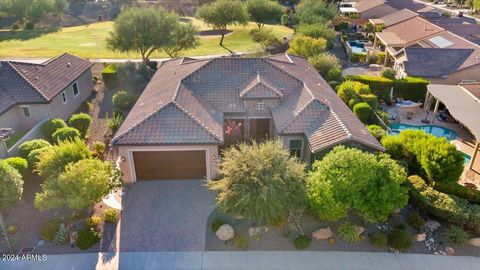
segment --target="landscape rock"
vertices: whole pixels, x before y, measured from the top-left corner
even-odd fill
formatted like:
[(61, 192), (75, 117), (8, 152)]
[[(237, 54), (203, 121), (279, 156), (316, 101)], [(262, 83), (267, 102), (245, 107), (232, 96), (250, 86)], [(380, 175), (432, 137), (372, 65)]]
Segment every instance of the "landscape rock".
[(333, 237), (333, 235), (332, 231), (330, 227), (325, 227), (327, 228), (322, 228), (313, 232), (312, 235), (313, 238), (317, 240), (326, 240)]
[(480, 247), (480, 238), (474, 238), (470, 239), (470, 244), (474, 246)]
[(420, 234), (416, 234), (415, 236), (415, 240), (419, 242), (421, 241), (425, 241), (426, 239), (426, 233), (422, 233)]
[(453, 256), (455, 252), (453, 248), (448, 246), (448, 247), (445, 248), (445, 254), (449, 256)]
[(227, 241), (233, 239), (235, 236), (234, 230), (232, 226), (228, 224), (221, 225), (215, 233), (218, 238), (223, 241)]
[(438, 229), (441, 225), (438, 221), (432, 220), (428, 220), (425, 225), (428, 228), (432, 230), (434, 230)]
[(261, 226), (257, 227), (251, 227), (248, 229), (248, 233), (250, 237), (258, 237), (267, 232), (268, 232), (268, 227), (266, 226)]
[(357, 226), (357, 231), (360, 236), (365, 230), (365, 228), (361, 226)]

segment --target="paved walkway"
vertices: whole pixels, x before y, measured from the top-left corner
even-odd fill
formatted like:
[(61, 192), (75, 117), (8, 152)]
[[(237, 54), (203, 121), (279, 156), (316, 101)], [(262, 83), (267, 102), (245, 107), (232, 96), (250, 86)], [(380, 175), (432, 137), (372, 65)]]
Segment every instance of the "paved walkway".
[(146, 252), (113, 254), (105, 253), (99, 253), (52, 255), (48, 256), (46, 261), (38, 262), (19, 261), (15, 262), (0, 262), (0, 269), (19, 270), (33, 269), (38, 270), (62, 270), (66, 269), (85, 270), (97, 269), (102, 270), (124, 270), (157, 269), (165, 270), (178, 269), (199, 270), (228, 269), (249, 270), (260, 269), (264, 270), (275, 269), (295, 270), (310, 269), (321, 270), (325, 269), (340, 270), (445, 270), (480, 270), (480, 258), (474, 257), (408, 254), (346, 252), (246, 252)]

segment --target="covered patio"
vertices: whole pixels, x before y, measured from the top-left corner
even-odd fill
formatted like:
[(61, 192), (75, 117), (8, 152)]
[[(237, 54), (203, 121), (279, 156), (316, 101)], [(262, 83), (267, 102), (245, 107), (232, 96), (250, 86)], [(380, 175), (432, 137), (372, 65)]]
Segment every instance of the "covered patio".
[(470, 132), (475, 138), (475, 142), (473, 146), (470, 163), (468, 165), (468, 170), (473, 170), (478, 174), (480, 174), (479, 170), (474, 170), (474, 165), (480, 161), (477, 161), (480, 146), (480, 83), (468, 83), (470, 84), (450, 85), (446, 85), (432, 84), (428, 85), (427, 90), (424, 108), (427, 112), (434, 103), (434, 107), (432, 121), (438, 121), (436, 117), (440, 114), (439, 110), (441, 102), (447, 108), (451, 116)]

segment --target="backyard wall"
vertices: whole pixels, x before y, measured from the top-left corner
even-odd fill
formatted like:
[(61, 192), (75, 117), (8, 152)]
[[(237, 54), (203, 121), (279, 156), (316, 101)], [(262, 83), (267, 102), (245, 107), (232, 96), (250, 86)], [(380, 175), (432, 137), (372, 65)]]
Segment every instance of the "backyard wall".
[(45, 118), (42, 120), (36, 125), (26, 134), (20, 139), (9, 149), (8, 148), (7, 154), (9, 157), (16, 156), (18, 153), (18, 147), (23, 143), (30, 140), (34, 139), (43, 138), (43, 135), (40, 130), (40, 126), (45, 122), (49, 120), (49, 118)]

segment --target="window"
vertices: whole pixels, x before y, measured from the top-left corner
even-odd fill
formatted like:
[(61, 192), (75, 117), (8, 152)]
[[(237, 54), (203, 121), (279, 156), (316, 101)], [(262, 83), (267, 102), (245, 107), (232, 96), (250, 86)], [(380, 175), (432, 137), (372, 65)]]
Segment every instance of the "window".
[(30, 117), (29, 107), (27, 106), (23, 106), (21, 107), (25, 117)]
[(76, 81), (72, 86), (73, 90), (73, 94), (74, 96), (78, 96), (79, 92), (78, 85)]
[(259, 101), (257, 104), (257, 110), (265, 110), (265, 103), (263, 101)]
[(291, 139), (289, 142), (289, 150), (291, 155), (296, 157), (301, 158), (302, 152), (302, 140), (300, 139)]
[(65, 91), (63, 91), (61, 95), (62, 95), (62, 99), (64, 103), (67, 103), (67, 96)]

